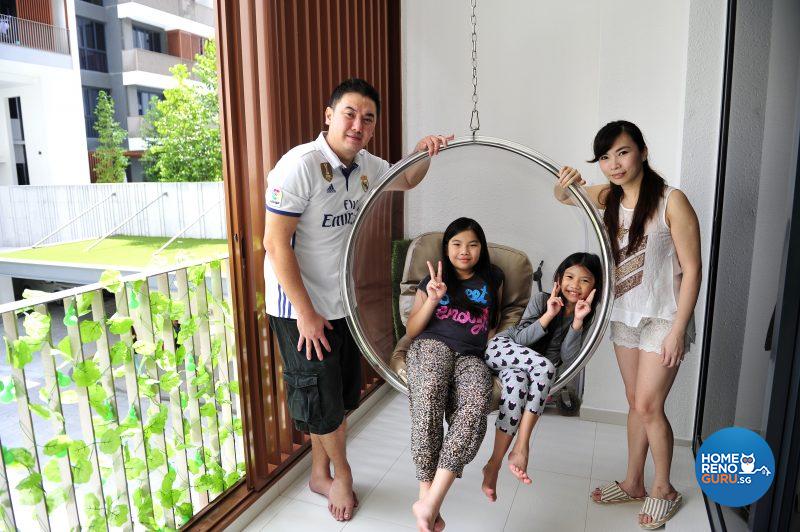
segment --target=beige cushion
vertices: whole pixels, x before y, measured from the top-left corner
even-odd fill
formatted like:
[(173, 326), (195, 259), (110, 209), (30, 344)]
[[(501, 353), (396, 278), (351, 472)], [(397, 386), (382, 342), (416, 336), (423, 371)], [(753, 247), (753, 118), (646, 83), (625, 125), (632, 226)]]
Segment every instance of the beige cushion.
[[(521, 317), (531, 295), (533, 276), (532, 264), (525, 253), (510, 247), (489, 242), (489, 249), (492, 263), (501, 268), (505, 275), (501, 304), (501, 316), (498, 331), (503, 330), (517, 323)], [(413, 304), (418, 283), (429, 274), (426, 261), (439, 259), (443, 234), (439, 232), (421, 234), (412, 241), (407, 252), (403, 276), (400, 287), (399, 308), (402, 321), (406, 323)], [(390, 361), (390, 366), (404, 382), (407, 382), (405, 356), (411, 341), (405, 336), (398, 341)], [(495, 387), (491, 409), (496, 409), (499, 398), (499, 380), (495, 378)]]

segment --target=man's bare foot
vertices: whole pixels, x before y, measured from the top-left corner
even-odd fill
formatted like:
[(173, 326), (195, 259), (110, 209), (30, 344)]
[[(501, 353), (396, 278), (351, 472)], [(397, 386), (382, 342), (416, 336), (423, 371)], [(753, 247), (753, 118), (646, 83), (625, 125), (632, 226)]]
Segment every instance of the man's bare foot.
[(322, 476), (316, 477), (312, 475), (308, 482), (308, 486), (311, 491), (327, 498), (329, 494), (330, 489), (333, 479), (329, 475), (327, 478)]
[[(324, 479), (326, 478), (315, 479), (313, 476), (309, 481), (308, 486), (311, 491), (320, 495), (328, 499), (331, 485), (334, 479), (330, 478)], [(353, 495), (355, 502), (354, 508), (358, 508), (359, 502), (356, 492), (353, 490)]]
[(483, 477), (482, 490), (487, 497), (491, 502), (495, 502), (497, 499), (497, 492), (496, 488), (500, 465), (489, 461), (483, 468)]
[(431, 504), (425, 500), (419, 500), (412, 505), (412, 512), (416, 518), (416, 522), (419, 532), (439, 532), (444, 528), (445, 524), (441, 516)]
[(533, 483), (527, 473), (528, 453), (527, 449), (521, 451), (514, 449), (508, 454), (509, 467), (510, 471), (521, 481), (526, 484), (530, 484)]
[(352, 487), (352, 476), (337, 475), (332, 481), (328, 497), (329, 504), (328, 507), (333, 517), (338, 521), (346, 521), (351, 519), (356, 502), (355, 496)]

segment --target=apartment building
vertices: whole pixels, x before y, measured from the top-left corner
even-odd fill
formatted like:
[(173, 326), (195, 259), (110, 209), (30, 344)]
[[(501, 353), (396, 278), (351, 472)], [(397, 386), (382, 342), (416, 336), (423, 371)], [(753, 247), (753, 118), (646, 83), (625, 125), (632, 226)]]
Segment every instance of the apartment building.
[(81, 104), (81, 83), (77, 41), (72, 22), (75, 18), (75, 0), (0, 0), (0, 186), (17, 185), (74, 184), (89, 183), (86, 137), (83, 133), (83, 110)]
[(115, 102), (116, 120), (128, 131), (129, 181), (143, 181), (144, 174), (140, 159), (144, 145), (141, 135), (142, 120), (153, 97), (161, 97), (164, 89), (175, 85), (168, 69), (180, 61), (191, 68), (195, 54), (201, 52), (204, 41), (214, 37), (215, 19), (213, 0), (75, 0), (76, 30), (78, 42), (85, 136), (89, 152), (97, 147), (96, 133), (93, 128), (95, 101), (100, 90), (109, 91)]

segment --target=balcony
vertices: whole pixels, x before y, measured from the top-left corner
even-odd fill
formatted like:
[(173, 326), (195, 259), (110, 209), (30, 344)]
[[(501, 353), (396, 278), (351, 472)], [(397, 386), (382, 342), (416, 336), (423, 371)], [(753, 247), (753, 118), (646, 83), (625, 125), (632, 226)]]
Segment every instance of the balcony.
[(135, 48), (122, 51), (122, 69), (123, 73), (138, 71), (167, 76), (171, 76), (169, 69), (178, 63), (184, 63), (190, 71), (195, 62), (167, 54), (147, 50), (139, 48)]
[(36, 293), (33, 298), (0, 306), (4, 342), (0, 346), (0, 437), (2, 444), (0, 487), (0, 520), (8, 530), (92, 529), (177, 528), (245, 477), (244, 453), (227, 259), (222, 257), (127, 277), (107, 276), (105, 282), (52, 294)]
[(0, 15), (0, 43), (68, 55), (70, 54), (69, 39), (69, 34), (67, 29), (29, 20), (23, 19), (8, 15)]
[[(173, 15), (182, 18), (190, 20), (206, 26), (215, 27), (215, 13), (213, 9), (194, 1), (178, 0), (118, 0), (117, 6), (125, 6), (125, 4), (137, 4)], [(127, 12), (123, 7), (123, 13)]]

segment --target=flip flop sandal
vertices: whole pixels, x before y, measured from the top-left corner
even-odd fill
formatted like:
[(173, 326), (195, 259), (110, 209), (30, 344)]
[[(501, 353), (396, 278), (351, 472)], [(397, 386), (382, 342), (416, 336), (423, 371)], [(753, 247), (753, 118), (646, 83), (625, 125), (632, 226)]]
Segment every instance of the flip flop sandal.
[(640, 523), (641, 528), (647, 530), (652, 530), (660, 528), (675, 515), (682, 501), (682, 496), (679, 492), (674, 500), (646, 497), (640, 515), (644, 514), (650, 516), (652, 520), (650, 523)]
[(614, 481), (601, 487), (601, 496), (599, 500), (595, 500), (590, 493), (590, 499), (597, 504), (616, 504), (632, 502), (639, 502), (645, 500), (646, 497), (632, 497), (623, 490), (622, 489), (617, 481)]

